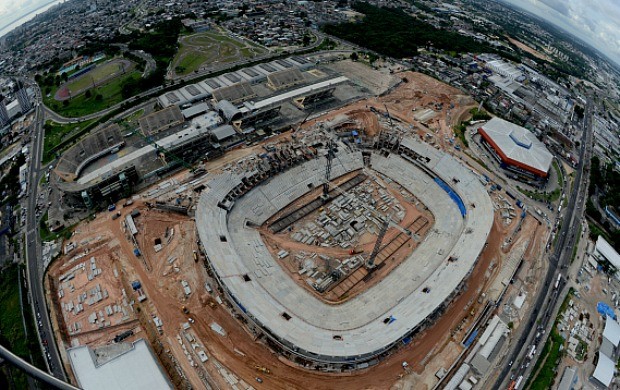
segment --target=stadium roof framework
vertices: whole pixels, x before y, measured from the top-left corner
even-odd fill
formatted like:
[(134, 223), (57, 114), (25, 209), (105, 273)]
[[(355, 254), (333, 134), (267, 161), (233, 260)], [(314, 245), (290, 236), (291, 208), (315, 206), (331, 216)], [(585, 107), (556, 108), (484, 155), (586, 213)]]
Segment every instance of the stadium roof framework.
[(552, 163), (553, 156), (547, 149), (543, 143), (539, 141), (533, 133), (522, 127), (499, 118), (493, 118), (478, 129), (482, 137), (496, 152), (503, 163), (519, 168), (540, 177), (547, 177)]
[(212, 92), (213, 97), (216, 102), (226, 100), (234, 104), (237, 104), (243, 101), (251, 99), (257, 96), (249, 83), (244, 81), (226, 87), (222, 87), (217, 89)]
[(131, 343), (113, 344), (104, 348), (110, 355), (96, 353), (87, 346), (82, 346), (71, 348), (67, 350), (71, 365), (79, 386), (87, 390), (127, 389), (138, 390), (169, 389), (173, 388), (162, 370), (145, 340), (141, 339)]

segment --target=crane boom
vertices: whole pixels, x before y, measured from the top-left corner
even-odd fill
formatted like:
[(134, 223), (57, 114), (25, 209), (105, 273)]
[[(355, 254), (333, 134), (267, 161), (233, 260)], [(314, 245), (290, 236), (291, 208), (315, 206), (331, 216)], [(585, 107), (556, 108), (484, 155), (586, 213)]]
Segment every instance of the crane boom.
[(374, 261), (380, 251), (382, 242), (387, 232), (389, 225), (389, 220), (384, 220), (379, 233), (372, 252), (367, 261), (366, 266), (369, 270), (370, 269), (374, 268)]
[(325, 200), (329, 199), (329, 185), (331, 177), (332, 160), (334, 156), (333, 145), (333, 141), (329, 139), (327, 146), (326, 163), (325, 180), (323, 184), (323, 199)]

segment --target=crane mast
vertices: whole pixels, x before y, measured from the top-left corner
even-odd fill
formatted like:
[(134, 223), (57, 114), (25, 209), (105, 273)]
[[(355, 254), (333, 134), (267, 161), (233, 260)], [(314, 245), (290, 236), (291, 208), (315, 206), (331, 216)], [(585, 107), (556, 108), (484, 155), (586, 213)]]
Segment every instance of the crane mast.
[(333, 145), (333, 141), (329, 140), (327, 145), (326, 164), (325, 176), (325, 180), (323, 184), (323, 192), (322, 196), (325, 202), (329, 199), (329, 185), (331, 177), (332, 162), (334, 155)]

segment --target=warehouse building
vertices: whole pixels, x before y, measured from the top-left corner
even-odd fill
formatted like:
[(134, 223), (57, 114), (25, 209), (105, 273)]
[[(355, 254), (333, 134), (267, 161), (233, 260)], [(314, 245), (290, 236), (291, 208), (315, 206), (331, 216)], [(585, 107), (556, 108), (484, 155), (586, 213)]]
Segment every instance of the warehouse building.
[[(620, 267), (620, 256), (614, 248), (604, 239), (602, 235), (599, 235), (596, 242), (595, 248), (593, 254), (592, 254), (597, 263), (602, 263), (607, 265), (613, 270), (617, 271)], [(620, 277), (620, 274), (616, 273), (616, 277)]]
[(67, 350), (73, 372), (74, 372), (80, 388), (91, 390), (116, 388), (121, 389), (147, 390), (152, 389), (169, 389), (173, 388), (145, 340), (141, 339), (131, 343), (116, 343), (94, 350), (86, 346), (73, 347)]
[(546, 180), (548, 177), (553, 157), (544, 144), (538, 140), (534, 134), (522, 127), (499, 118), (493, 118), (477, 130), (481, 136), (483, 144), (499, 162), (501, 167), (525, 179)]

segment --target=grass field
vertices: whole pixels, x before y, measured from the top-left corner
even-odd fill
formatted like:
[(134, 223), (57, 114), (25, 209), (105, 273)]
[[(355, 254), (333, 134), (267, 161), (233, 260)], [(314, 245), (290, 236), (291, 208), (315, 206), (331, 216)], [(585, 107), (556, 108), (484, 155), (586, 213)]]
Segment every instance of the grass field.
[(45, 125), (44, 151), (43, 156), (43, 161), (46, 163), (54, 159), (53, 149), (62, 142), (65, 138), (67, 136), (74, 131), (78, 131), (93, 123), (95, 119), (75, 123), (65, 124), (61, 124), (51, 121), (47, 121)]
[[(108, 62), (101, 65), (97, 66), (92, 70), (83, 75), (78, 77), (74, 80), (69, 81), (65, 85), (73, 94), (91, 87), (94, 83), (96, 85), (117, 73), (120, 75), (123, 73), (123, 67), (120, 61), (111, 61), (113, 62)], [(130, 71), (134, 66), (130, 66), (126, 71)]]
[[(28, 360), (29, 354), (29, 346), (25, 336), (22, 320), (19, 298), (18, 267), (14, 265), (4, 270), (0, 275), (0, 302), (2, 302), (2, 310), (0, 310), (0, 331), (1, 343), (9, 347), (13, 353)], [(21, 374), (18, 370), (12, 370), (12, 375), (17, 389), (28, 388), (25, 375)]]
[(206, 32), (184, 36), (179, 40), (180, 48), (173, 60), (175, 72), (179, 75), (186, 75), (198, 70), (202, 65), (227, 63), (234, 62), (246, 58), (252, 58), (267, 52), (267, 50), (255, 44), (233, 38), (222, 33), (210, 31)]
[[(84, 93), (65, 102), (57, 102), (53, 97), (57, 88), (52, 90), (49, 97), (44, 98), (45, 105), (64, 117), (78, 117), (95, 113), (110, 107), (123, 101), (121, 94), (122, 83), (132, 78), (137, 79), (141, 78), (141, 73), (137, 71), (133, 71), (116, 78), (105, 84), (91, 90), (91, 97), (87, 98)], [(102, 96), (99, 99), (98, 95)]]

